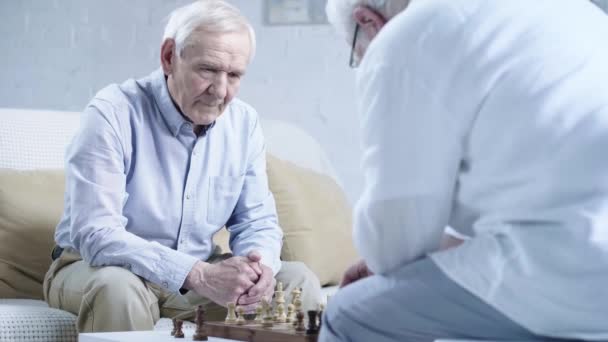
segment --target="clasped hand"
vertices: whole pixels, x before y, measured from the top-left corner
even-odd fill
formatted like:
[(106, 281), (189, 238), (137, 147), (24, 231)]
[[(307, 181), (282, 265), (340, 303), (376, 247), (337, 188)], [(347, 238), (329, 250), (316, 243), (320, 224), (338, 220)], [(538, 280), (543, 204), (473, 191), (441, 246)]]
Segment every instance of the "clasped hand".
[(209, 299), (222, 306), (226, 306), (231, 301), (244, 308), (245, 312), (252, 312), (263, 298), (270, 300), (273, 294), (275, 283), (272, 270), (267, 266), (260, 263), (261, 257), (258, 252), (252, 251), (246, 257), (240, 256), (235, 256), (220, 262), (212, 264), (200, 261), (196, 263), (192, 270), (188, 275), (184, 285), (188, 289), (194, 291), (198, 294)]

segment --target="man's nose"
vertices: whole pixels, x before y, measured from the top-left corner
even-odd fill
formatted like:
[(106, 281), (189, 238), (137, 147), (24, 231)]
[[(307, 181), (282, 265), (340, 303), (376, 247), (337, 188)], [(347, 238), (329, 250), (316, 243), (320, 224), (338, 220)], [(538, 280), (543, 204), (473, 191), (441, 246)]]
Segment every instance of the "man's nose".
[(218, 98), (222, 98), (223, 99), (226, 95), (227, 91), (228, 77), (226, 72), (217, 72), (209, 88), (209, 92), (213, 95)]

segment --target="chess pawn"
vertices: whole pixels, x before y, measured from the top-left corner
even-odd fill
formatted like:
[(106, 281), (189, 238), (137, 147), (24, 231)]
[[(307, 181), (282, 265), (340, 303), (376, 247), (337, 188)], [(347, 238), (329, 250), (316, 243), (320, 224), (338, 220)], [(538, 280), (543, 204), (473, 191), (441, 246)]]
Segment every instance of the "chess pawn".
[(289, 304), (287, 307), (286, 321), (287, 323), (291, 323), (295, 321), (295, 307), (293, 304)]
[(301, 295), (301, 290), (297, 287), (293, 289), (291, 295), (292, 293), (291, 303), (294, 304), (295, 304), (296, 299), (299, 299)]
[(256, 308), (256, 315), (254, 321), (257, 323), (261, 323), (263, 322), (264, 314), (264, 309), (262, 305), (258, 305)]
[(243, 325), (247, 322), (246, 321), (244, 317), (244, 308), (240, 306), (237, 309), (238, 316), (235, 323), (238, 325)]
[(270, 311), (270, 307), (268, 301), (265, 299), (263, 299), (262, 302), (264, 314), (262, 325), (264, 327), (272, 327), (273, 325), (273, 319), (272, 315)]
[[(294, 302), (294, 310), (296, 313), (302, 311), (301, 309), (302, 303), (301, 299), (298, 296)], [(296, 323), (296, 321), (294, 321), (294, 326)]]
[(315, 310), (309, 310), (308, 313), (308, 327), (306, 331), (306, 334), (317, 334), (319, 330), (317, 323), (317, 318), (318, 312)]
[(278, 304), (276, 308), (277, 312), (275, 321), (278, 323), (285, 323), (287, 319), (287, 317), (285, 313), (285, 308), (283, 304)]
[(196, 316), (195, 320), (196, 326), (195, 334), (193, 336), (193, 340), (196, 341), (207, 341), (208, 339), (207, 333), (206, 330), (204, 323), (204, 316), (205, 312), (203, 306), (199, 305), (197, 308), (196, 312)]
[(184, 338), (184, 334), (182, 329), (183, 325), (183, 321), (181, 320), (177, 320), (176, 323), (176, 331), (174, 337), (177, 338)]
[(230, 303), (227, 303), (228, 312), (227, 316), (225, 320), (226, 323), (232, 324), (236, 323), (236, 313), (235, 311), (236, 307), (236, 303), (232, 302), (228, 302)]
[(298, 311), (296, 315), (296, 320), (294, 321), (295, 325), (295, 330), (299, 332), (302, 332), (306, 330), (304, 323), (304, 314), (302, 311)]

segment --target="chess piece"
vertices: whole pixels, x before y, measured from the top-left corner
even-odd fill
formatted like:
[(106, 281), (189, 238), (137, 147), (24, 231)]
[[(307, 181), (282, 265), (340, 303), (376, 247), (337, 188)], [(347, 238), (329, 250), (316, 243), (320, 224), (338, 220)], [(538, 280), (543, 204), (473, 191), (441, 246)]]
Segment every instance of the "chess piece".
[(256, 311), (256, 315), (254, 319), (254, 322), (258, 323), (262, 323), (263, 322), (264, 314), (264, 309), (262, 305), (258, 305), (255, 310)]
[(285, 300), (283, 288), (283, 283), (278, 281), (277, 286), (277, 290), (275, 291), (276, 313), (275, 318), (275, 322), (281, 323), (285, 323), (286, 321), (285, 308), (284, 303), (285, 305)]
[(229, 324), (233, 324), (236, 323), (236, 314), (235, 310), (236, 306), (236, 303), (232, 302), (228, 302), (227, 305), (228, 312), (225, 322)]
[(277, 308), (277, 312), (275, 321), (278, 323), (285, 323), (287, 320), (287, 316), (285, 312), (285, 308), (283, 304), (278, 304), (276, 310)]
[(317, 334), (319, 330), (317, 323), (317, 318), (318, 312), (315, 310), (309, 310), (308, 313), (308, 327), (306, 331), (306, 334)]
[(287, 307), (286, 321), (287, 323), (291, 323), (295, 321), (295, 307), (293, 304), (289, 304)]
[[(294, 304), (294, 310), (296, 313), (302, 311), (301, 309), (302, 303), (301, 298), (300, 300), (299, 296), (295, 299)], [(296, 321), (294, 321), (294, 326), (296, 325)]]
[(294, 304), (295, 304), (296, 299), (299, 299), (301, 296), (301, 289), (296, 287), (296, 288), (293, 289), (291, 295), (292, 293), (291, 303)]
[(175, 335), (177, 328), (177, 322), (176, 324), (177, 319), (175, 318), (172, 319), (173, 328), (171, 332), (171, 336), (175, 336)]
[(296, 320), (294, 321), (295, 325), (295, 330), (299, 332), (302, 332), (306, 330), (304, 323), (304, 314), (302, 311), (298, 311), (296, 315)]
[(270, 307), (268, 301), (265, 299), (263, 299), (262, 302), (264, 315), (262, 323), (262, 327), (268, 328), (273, 326), (273, 319), (272, 314), (270, 311)]
[(198, 305), (196, 312), (196, 316), (195, 320), (196, 326), (195, 334), (193, 336), (193, 340), (196, 341), (207, 341), (208, 339), (207, 333), (206, 330), (204, 323), (204, 317), (205, 313), (204, 309), (202, 305)]
[(176, 338), (184, 338), (184, 334), (182, 329), (183, 325), (183, 321), (181, 320), (177, 320), (176, 323), (176, 332), (174, 336)]
[(246, 324), (246, 321), (244, 317), (244, 308), (241, 306), (240, 305), (237, 309), (238, 316), (235, 323), (238, 325), (242, 325)]

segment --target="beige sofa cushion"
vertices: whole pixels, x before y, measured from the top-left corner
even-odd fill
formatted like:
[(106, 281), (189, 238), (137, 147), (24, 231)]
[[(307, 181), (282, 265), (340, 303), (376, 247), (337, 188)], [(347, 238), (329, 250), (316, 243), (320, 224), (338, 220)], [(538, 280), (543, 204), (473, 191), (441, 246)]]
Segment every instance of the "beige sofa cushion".
[(0, 298), (30, 298), (43, 299), (41, 284), (51, 262), (50, 254), (54, 245), (53, 238), (55, 227), (61, 216), (63, 205), (64, 181), (64, 173), (60, 170), (49, 170), (21, 171), (9, 169), (0, 169)]
[(346, 268), (357, 259), (356, 254), (352, 241), (352, 215), (350, 206), (341, 187), (330, 177), (304, 168), (299, 167), (290, 162), (278, 159), (268, 154), (267, 159), (267, 169), (270, 188), (275, 198), (279, 222), (284, 232), (284, 244), (281, 255), (283, 261), (302, 261), (317, 275), (323, 285), (331, 285), (338, 284)]

